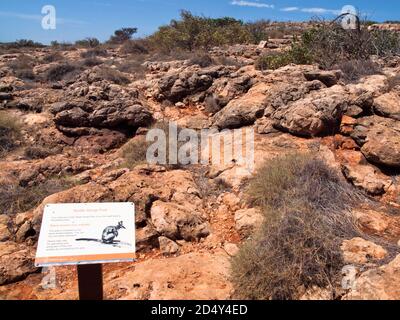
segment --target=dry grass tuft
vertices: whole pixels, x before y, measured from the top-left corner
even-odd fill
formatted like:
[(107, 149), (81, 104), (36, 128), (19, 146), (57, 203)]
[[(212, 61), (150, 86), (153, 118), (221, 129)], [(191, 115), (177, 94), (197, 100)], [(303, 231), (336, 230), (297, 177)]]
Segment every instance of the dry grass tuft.
[(242, 246), (239, 253), (232, 261), (232, 280), (235, 286), (237, 297), (243, 299), (297, 299), (300, 288), (310, 288), (314, 286), (334, 288), (340, 279), (340, 273), (344, 263), (340, 247), (343, 240), (360, 235), (348, 210), (364, 197), (345, 182), (321, 160), (308, 155), (293, 154), (272, 160), (259, 170), (250, 183), (248, 191), (250, 203), (261, 207), (265, 217), (264, 222), (257, 234)]
[(21, 131), (20, 123), (17, 118), (9, 114), (5, 111), (0, 111), (0, 157), (2, 157), (17, 147), (17, 141), (21, 136), (20, 129)]

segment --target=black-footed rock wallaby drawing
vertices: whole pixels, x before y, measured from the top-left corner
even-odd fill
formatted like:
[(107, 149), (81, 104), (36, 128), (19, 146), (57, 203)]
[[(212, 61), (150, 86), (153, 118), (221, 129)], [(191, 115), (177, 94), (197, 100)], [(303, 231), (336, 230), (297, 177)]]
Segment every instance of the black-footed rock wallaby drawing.
[(102, 233), (101, 239), (85, 238), (80, 238), (75, 240), (78, 241), (93, 241), (100, 242), (106, 244), (113, 244), (119, 242), (114, 239), (118, 237), (118, 230), (122, 229), (126, 229), (123, 224), (123, 221), (119, 221), (117, 225), (115, 226), (109, 226), (104, 229)]
[(119, 221), (117, 226), (109, 226), (104, 229), (102, 235), (102, 242), (105, 243), (109, 243), (107, 244), (113, 243), (115, 238), (118, 237), (118, 230), (122, 228), (125, 229), (126, 229), (123, 225), (123, 221)]

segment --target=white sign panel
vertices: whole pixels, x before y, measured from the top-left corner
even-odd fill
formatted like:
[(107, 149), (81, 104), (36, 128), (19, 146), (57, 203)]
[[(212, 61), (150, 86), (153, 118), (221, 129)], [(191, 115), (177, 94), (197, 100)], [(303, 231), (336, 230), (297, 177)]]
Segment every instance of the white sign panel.
[(35, 266), (48, 266), (86, 264), (133, 261), (135, 256), (135, 208), (133, 203), (87, 203), (85, 204), (51, 204), (45, 205), (35, 262)]

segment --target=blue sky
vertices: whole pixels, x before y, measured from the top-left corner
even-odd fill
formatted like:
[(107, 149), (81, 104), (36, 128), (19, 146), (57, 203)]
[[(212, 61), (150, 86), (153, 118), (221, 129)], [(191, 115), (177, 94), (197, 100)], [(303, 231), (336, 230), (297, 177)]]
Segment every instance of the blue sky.
[[(320, 0), (62, 0), (0, 0), (0, 42), (6, 42), (18, 39), (31, 39), (45, 43), (55, 40), (68, 42), (87, 37), (96, 37), (102, 41), (107, 39), (117, 29), (121, 27), (138, 27), (140, 36), (148, 35), (157, 30), (158, 26), (168, 23), (172, 18), (178, 18), (180, 9), (187, 9), (194, 13), (212, 17), (229, 16), (248, 21), (264, 18), (275, 20), (290, 20), (294, 21), (305, 20), (316, 15), (331, 19), (345, 5), (353, 5), (370, 18), (377, 21), (390, 20), (400, 20), (400, 0), (349, 0), (345, 1), (337, 0), (326, 1)], [(52, 5), (56, 8), (57, 16), (57, 30), (43, 30), (41, 26), (42, 15), (41, 10), (44, 5)]]

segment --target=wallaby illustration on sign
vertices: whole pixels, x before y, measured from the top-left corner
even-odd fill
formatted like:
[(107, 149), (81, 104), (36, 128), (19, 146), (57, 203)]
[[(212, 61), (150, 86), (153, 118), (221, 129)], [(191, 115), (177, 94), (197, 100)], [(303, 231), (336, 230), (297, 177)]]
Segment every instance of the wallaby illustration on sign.
[(123, 221), (119, 221), (117, 226), (111, 226), (107, 227), (103, 230), (102, 237), (102, 242), (105, 243), (113, 243), (115, 238), (118, 237), (118, 230), (122, 228), (125, 229), (126, 229), (123, 225)]
[(109, 226), (104, 229), (102, 233), (101, 240), (100, 239), (86, 238), (80, 238), (75, 240), (78, 241), (93, 241), (100, 242), (106, 244), (113, 244), (118, 242), (120, 242), (114, 239), (118, 237), (118, 234), (119, 236), (118, 230), (122, 229), (126, 229), (123, 224), (123, 221), (119, 221), (117, 225), (115, 226)]

